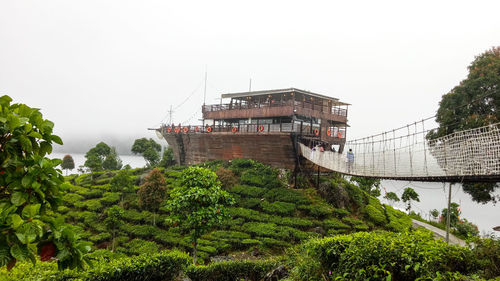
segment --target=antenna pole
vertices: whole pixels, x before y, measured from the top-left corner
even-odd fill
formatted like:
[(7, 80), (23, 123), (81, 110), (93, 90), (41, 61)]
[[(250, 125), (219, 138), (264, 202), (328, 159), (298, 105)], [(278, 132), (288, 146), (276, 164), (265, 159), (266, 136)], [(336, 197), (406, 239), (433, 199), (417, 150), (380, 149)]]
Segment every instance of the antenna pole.
[(207, 71), (205, 71), (205, 77), (204, 92), (204, 98), (203, 105), (205, 105), (206, 99), (206, 94), (207, 78)]
[(172, 111), (172, 106), (171, 104), (170, 109), (168, 112), (169, 112), (169, 125), (172, 124), (172, 120), (173, 122), (172, 118), (173, 110)]
[(252, 80), (250, 77), (249, 86), (249, 92), (251, 92)]

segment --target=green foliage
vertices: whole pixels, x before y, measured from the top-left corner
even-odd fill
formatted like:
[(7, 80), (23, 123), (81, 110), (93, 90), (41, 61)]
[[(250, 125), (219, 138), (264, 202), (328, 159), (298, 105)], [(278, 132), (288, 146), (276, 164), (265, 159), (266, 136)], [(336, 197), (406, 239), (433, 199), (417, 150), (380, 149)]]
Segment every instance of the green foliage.
[(386, 226), (386, 228), (392, 231), (398, 232), (402, 232), (406, 231), (411, 227), (412, 223), (411, 218), (404, 213), (398, 210), (396, 210), (392, 207), (387, 205), (385, 205), (385, 209), (387, 218), (388, 218), (389, 222)]
[(134, 191), (133, 187), (134, 181), (130, 171), (127, 169), (123, 169), (125, 170), (121, 170), (111, 179), (110, 184), (111, 191), (115, 192), (130, 193)]
[(380, 195), (380, 179), (375, 178), (359, 177), (354, 177), (354, 176), (350, 178), (351, 181), (356, 183), (360, 188), (369, 194), (375, 197), (381, 196)]
[(140, 239), (136, 238), (129, 242), (127, 242), (128, 253), (137, 255), (138, 254), (154, 254), (159, 252), (159, 250), (160, 246), (156, 243), (151, 241), (147, 241)]
[(166, 148), (164, 148), (164, 152), (163, 153), (162, 158), (159, 164), (159, 167), (167, 168), (173, 165), (175, 165), (176, 162), (174, 156), (173, 149), (170, 147)]
[(191, 280), (196, 281), (227, 281), (242, 280), (240, 279), (255, 281), (262, 280), (266, 274), (268, 272), (277, 266), (277, 262), (272, 260), (258, 261), (243, 260), (241, 261), (232, 261), (213, 263), (206, 266), (190, 266), (186, 273)]
[(326, 204), (322, 204), (318, 203), (313, 205), (306, 204), (308, 205), (299, 205), (298, 208), (299, 210), (303, 210), (307, 212), (308, 215), (318, 218), (323, 218), (329, 216), (333, 213), (333, 208)]
[(109, 170), (119, 170), (123, 164), (117, 154), (115, 149), (109, 146), (103, 142), (99, 142), (96, 146), (92, 148), (87, 152), (85, 156), (86, 160), (84, 166), (89, 168), (93, 172), (98, 172), (104, 170), (102, 169)]
[(263, 164), (252, 160), (234, 159), (230, 168), (237, 174), (241, 174), (240, 178), (240, 182), (245, 185), (255, 186), (269, 188), (277, 188), (282, 187), (282, 183), (278, 177), (278, 171), (274, 169), (269, 166)]
[[(437, 113), (436, 120), (439, 125), (438, 129), (430, 132), (427, 136), (428, 139), (435, 139), (455, 132), (479, 127), (500, 122), (500, 97), (498, 85), (500, 84), (500, 47), (493, 47), (475, 58), (473, 62), (468, 66), (469, 72), (467, 78), (462, 81), (448, 93), (442, 96)], [(486, 203), (491, 201), (496, 202), (500, 197), (493, 192), (500, 187), (499, 183), (476, 183), (472, 182), (463, 184), (463, 190), (471, 195), (473, 200), (480, 203)]]
[(236, 185), (229, 190), (233, 193), (239, 194), (246, 197), (257, 198), (262, 198), (262, 195), (267, 191), (265, 190), (267, 189), (258, 187), (243, 185)]
[(100, 199), (101, 204), (103, 204), (107, 206), (115, 204), (120, 200), (120, 197), (121, 193), (117, 192), (105, 192), (103, 195), (102, 199)]
[(473, 246), (472, 251), (474, 259), (477, 263), (475, 269), (477, 269), (482, 277), (487, 279), (494, 278), (498, 278), (500, 275), (500, 240), (488, 238), (484, 239), (476, 237), (472, 239)]
[(190, 235), (194, 245), (194, 263), (196, 263), (196, 248), (198, 239), (211, 228), (222, 224), (224, 220), (229, 218), (226, 208), (226, 206), (234, 204), (234, 200), (227, 191), (222, 190), (219, 182), (215, 173), (205, 168), (197, 167), (189, 167), (183, 171), (179, 187), (174, 188), (170, 194), (170, 198), (167, 203), (167, 209), (171, 215), (169, 219), (172, 224), (181, 223), (184, 229), (190, 231)]
[(365, 213), (367, 216), (367, 218), (373, 222), (378, 225), (384, 225), (387, 223), (386, 218), (384, 213), (381, 209), (376, 207), (376, 206), (370, 204), (365, 207)]
[(292, 273), (292, 280), (322, 280), (322, 276), (330, 276), (331, 280), (336, 278), (340, 280), (402, 280), (414, 280), (418, 278), (425, 279), (435, 277), (437, 272), (445, 271), (467, 273), (473, 263), (469, 259), (471, 251), (465, 248), (448, 245), (440, 240), (435, 240), (430, 232), (418, 231), (412, 233), (368, 232), (360, 232), (349, 235), (342, 235), (321, 239), (311, 240), (303, 244), (296, 255), (300, 256), (292, 259), (296, 266)]
[(411, 201), (415, 201), (419, 202), (419, 196), (412, 188), (408, 187), (406, 188), (405, 188), (401, 198), (403, 202), (405, 202), (407, 205), (406, 210), (407, 210), (409, 214), (411, 210)]
[[(456, 202), (451, 202), (450, 207), (451, 212), (450, 213), (450, 224), (452, 227), (456, 226), (459, 221), (459, 204), (455, 203)], [(446, 221), (447, 220), (448, 210), (447, 208), (444, 208), (441, 213), (441, 215), (444, 221)]]
[(386, 199), (390, 202), (391, 202), (391, 206), (394, 202), (399, 202), (400, 200), (400, 199), (397, 195), (397, 194), (393, 192), (389, 192), (383, 197)]
[(152, 139), (142, 138), (135, 140), (131, 150), (135, 154), (139, 154), (143, 156), (149, 167), (153, 167), (157, 165), (160, 161), (160, 157), (159, 153), (161, 150), (161, 146)]
[(147, 210), (153, 212), (153, 226), (155, 223), (154, 216), (167, 196), (165, 179), (159, 169), (153, 169), (148, 175), (145, 180), (145, 182), (140, 188), (138, 192), (139, 201), (139, 208)]
[(238, 206), (245, 208), (253, 208), (259, 206), (262, 201), (261, 199), (255, 198), (249, 198), (241, 197), (236, 200)]
[(298, 205), (305, 204), (309, 204), (310, 200), (303, 195), (298, 191), (284, 188), (273, 188), (266, 192), (264, 195), (265, 198), (270, 201), (277, 201), (288, 202), (293, 203)]
[(294, 213), (295, 209), (295, 204), (291, 203), (276, 201), (272, 203), (270, 203), (266, 201), (262, 201), (260, 205), (263, 211), (264, 211), (268, 213), (280, 215), (291, 215)]
[(62, 160), (61, 167), (64, 170), (73, 170), (75, 168), (75, 164), (73, 159), (71, 155), (65, 155)]
[(14, 266), (17, 261), (28, 261), (36, 262), (35, 255), (40, 254), (43, 261), (48, 260), (56, 255), (59, 259), (58, 263), (59, 267), (82, 267), (84, 260), (84, 256), (90, 249), (87, 244), (81, 243), (71, 229), (60, 220), (55, 220), (55, 214), (51, 211), (56, 211), (61, 200), (58, 188), (64, 179), (61, 174), (56, 168), (62, 161), (58, 159), (51, 159), (44, 157), (52, 152), (52, 143), (62, 144), (61, 138), (52, 134), (54, 124), (48, 120), (44, 120), (38, 109), (34, 109), (22, 104), (11, 104), (12, 98), (3, 95), (0, 100), (0, 234), (0, 267), (6, 265), (10, 268)]
[(339, 218), (342, 218), (349, 215), (351, 213), (345, 209), (338, 208), (334, 208), (333, 211), (334, 215)]
[(340, 220), (335, 218), (330, 218), (332, 219), (327, 219), (323, 221), (323, 224), (326, 229), (350, 229), (350, 226), (343, 223)]
[(112, 235), (113, 240), (112, 243), (112, 251), (114, 251), (115, 247), (115, 239), (116, 233), (120, 224), (122, 223), (121, 220), (123, 216), (124, 210), (121, 208), (117, 206), (112, 206), (106, 210), (106, 214), (107, 216), (104, 222), (108, 230)]
[(479, 236), (479, 232), (478, 227), (474, 224), (470, 222), (465, 219), (464, 219), (460, 221), (455, 225), (455, 228), (459, 234), (463, 237), (468, 237)]

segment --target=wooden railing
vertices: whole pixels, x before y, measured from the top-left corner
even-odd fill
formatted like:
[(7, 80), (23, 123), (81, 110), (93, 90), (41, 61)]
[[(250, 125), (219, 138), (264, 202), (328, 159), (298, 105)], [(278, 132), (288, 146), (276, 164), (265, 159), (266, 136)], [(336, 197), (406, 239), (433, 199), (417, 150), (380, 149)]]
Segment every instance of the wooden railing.
[(327, 132), (322, 132), (322, 129), (319, 124), (313, 124), (301, 122), (296, 122), (294, 123), (268, 124), (244, 124), (222, 125), (204, 125), (206, 126), (199, 125), (173, 126), (163, 125), (158, 130), (163, 134), (208, 134), (213, 133), (254, 134), (258, 134), (297, 133), (303, 135), (317, 137), (325, 137), (338, 140), (345, 139), (345, 132), (342, 130), (334, 130), (328, 129)]
[(258, 108), (275, 107), (294, 106), (294, 108), (305, 108), (320, 112), (332, 114), (342, 116), (347, 116), (347, 109), (333, 106), (330, 107), (316, 104), (310, 102), (304, 101), (281, 101), (272, 101), (260, 103), (244, 103), (222, 104), (205, 105), (201, 108), (203, 113), (207, 112), (211, 112), (233, 110), (249, 109)]

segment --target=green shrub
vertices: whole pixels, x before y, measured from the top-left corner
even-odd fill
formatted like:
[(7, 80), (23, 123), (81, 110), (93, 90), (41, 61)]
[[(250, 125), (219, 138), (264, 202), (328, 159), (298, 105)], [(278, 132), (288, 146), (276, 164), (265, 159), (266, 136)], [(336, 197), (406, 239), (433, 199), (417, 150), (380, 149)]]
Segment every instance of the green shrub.
[(124, 210), (123, 217), (126, 220), (136, 223), (142, 223), (146, 221), (145, 215), (141, 213), (134, 209), (127, 209), (129, 210)]
[(284, 188), (275, 188), (266, 192), (264, 196), (267, 200), (271, 202), (276, 201), (288, 202), (293, 203), (299, 205), (305, 204), (309, 204), (311, 202), (306, 197), (299, 192), (297, 191)]
[(238, 206), (245, 208), (253, 208), (257, 206), (261, 203), (261, 199), (257, 198), (249, 198), (241, 197), (243, 198), (238, 198), (236, 201)]
[(101, 203), (107, 206), (109, 206), (115, 204), (119, 201), (120, 201), (121, 194), (117, 192), (105, 192), (100, 200)]
[(268, 213), (282, 215), (291, 215), (294, 213), (295, 209), (295, 204), (291, 203), (276, 201), (272, 203), (270, 203), (266, 201), (262, 201), (260, 205), (263, 211), (264, 211)]
[(323, 221), (323, 224), (326, 229), (350, 229), (350, 226), (341, 222), (340, 220), (335, 218), (330, 218), (332, 219), (327, 219)]
[(91, 199), (83, 202), (83, 207), (87, 209), (87, 210), (94, 211), (99, 211), (103, 209), (102, 205), (100, 201), (100, 199)]
[(256, 239), (244, 239), (241, 241), (241, 245), (242, 244), (246, 246), (254, 246), (262, 244), (262, 242)]
[(333, 208), (333, 212), (335, 216), (339, 218), (343, 218), (351, 214), (350, 213), (350, 212), (345, 209), (337, 208)]
[[(321, 280), (321, 275), (328, 276), (331, 271), (332, 279), (338, 276), (342, 280), (414, 280), (418, 278), (428, 279), (436, 276), (436, 272), (456, 272), (467, 273), (471, 266), (471, 251), (465, 248), (448, 245), (443, 241), (434, 239), (432, 233), (425, 231), (417, 231), (410, 233), (396, 233), (381, 231), (377, 232), (360, 232), (349, 235), (342, 235), (320, 239), (310, 240), (302, 245), (297, 258), (303, 264), (297, 264), (297, 268), (293, 273), (292, 279), (300, 277), (304, 280)], [(307, 264), (314, 264), (318, 265), (312, 267)]]
[(242, 195), (243, 196), (253, 198), (262, 198), (262, 195), (267, 191), (265, 190), (267, 189), (258, 187), (246, 185), (234, 185), (230, 190), (230, 192)]
[(410, 217), (406, 214), (405, 213), (395, 209), (392, 207), (388, 205), (384, 205), (385, 209), (385, 212), (389, 221), (389, 222), (385, 227), (389, 230), (397, 232), (401, 232), (406, 231), (412, 226), (412, 221)]
[(384, 225), (387, 223), (385, 215), (383, 211), (376, 207), (370, 204), (365, 207), (365, 213), (368, 219), (378, 225)]
[(89, 240), (95, 243), (100, 243), (104, 241), (110, 240), (112, 237), (112, 235), (110, 233), (106, 232), (101, 232), (101, 233), (94, 235), (90, 237), (89, 236)]
[(62, 196), (62, 201), (71, 206), (78, 202), (81, 202), (84, 198), (84, 197), (78, 194), (74, 193), (67, 193)]
[(242, 226), (246, 231), (246, 232), (259, 236), (264, 236), (276, 238), (283, 240), (290, 237), (290, 233), (287, 231), (282, 231), (276, 224), (272, 223), (250, 222), (246, 223)]
[(267, 237), (257, 237), (256, 239), (262, 242), (261, 245), (266, 248), (272, 248), (276, 249), (277, 248), (282, 249), (287, 248), (291, 246), (288, 242), (283, 241)]
[(332, 214), (333, 210), (333, 208), (328, 205), (324, 204), (316, 204), (314, 205), (300, 205), (299, 204), (298, 209), (306, 211), (308, 215), (318, 218), (323, 218)]
[(133, 254), (153, 254), (158, 252), (160, 247), (159, 245), (154, 242), (150, 241), (147, 241), (140, 239), (137, 238), (130, 241), (126, 244), (127, 250), (128, 253)]
[(241, 261), (232, 261), (213, 263), (206, 266), (190, 266), (186, 273), (191, 280), (196, 281), (224, 281), (247, 280), (256, 281), (260, 280), (272, 269), (278, 264), (274, 261), (254, 261), (245, 260)]
[(37, 263), (36, 267), (29, 263), (20, 263), (9, 272), (0, 269), (0, 278), (7, 281), (28, 280), (39, 280), (62, 281), (66, 280), (85, 281), (106, 281), (139, 280), (143, 281), (174, 280), (179, 275), (181, 271), (185, 271), (190, 262), (190, 257), (185, 253), (174, 251), (164, 252), (153, 254), (146, 254), (134, 257), (122, 257), (118, 254), (103, 250), (99, 250), (89, 255), (95, 259), (90, 267), (83, 271), (71, 270), (58, 271), (56, 262), (47, 262)]

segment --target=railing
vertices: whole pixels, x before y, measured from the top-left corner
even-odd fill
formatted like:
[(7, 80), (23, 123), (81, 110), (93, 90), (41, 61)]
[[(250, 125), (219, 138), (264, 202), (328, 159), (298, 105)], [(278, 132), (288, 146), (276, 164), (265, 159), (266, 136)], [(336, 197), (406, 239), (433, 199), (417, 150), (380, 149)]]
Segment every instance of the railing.
[(260, 103), (244, 103), (222, 104), (205, 105), (201, 108), (203, 112), (210, 112), (232, 110), (250, 109), (257, 108), (276, 107), (293, 106), (296, 108), (305, 108), (321, 112), (323, 112), (341, 116), (347, 116), (347, 109), (337, 107), (333, 106), (331, 107), (320, 105), (305, 101), (281, 101), (277, 100), (275, 101), (271, 100), (271, 101)]
[[(204, 125), (206, 126), (199, 125), (173, 126), (163, 125), (157, 130), (162, 134), (194, 134), (217, 133), (231, 133), (235, 134), (239, 133), (258, 134), (289, 133), (295, 132), (303, 135), (307, 135), (319, 138), (322, 134), (320, 124), (313, 124), (311, 128), (311, 123), (296, 122), (294, 123), (268, 124), (270, 123), (262, 124), (244, 124), (222, 125)], [(329, 129), (331, 133), (326, 135), (333, 140), (345, 139), (345, 133), (340, 130), (341, 134), (333, 133), (335, 131)]]

